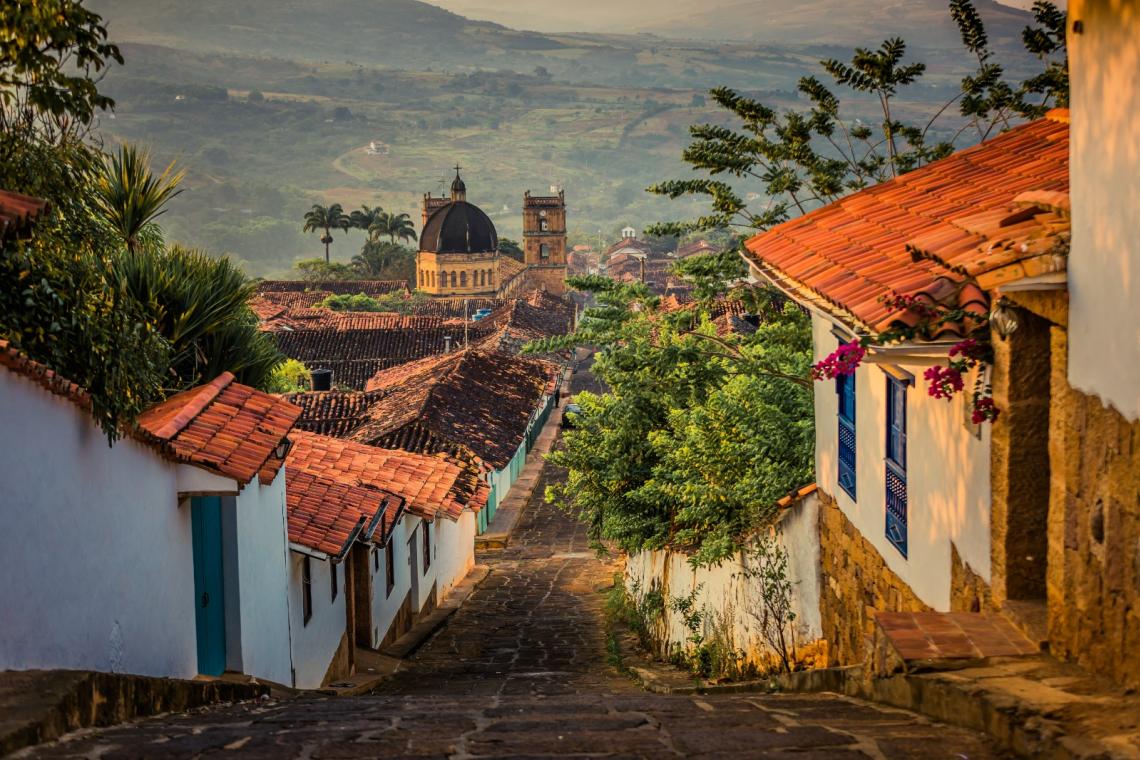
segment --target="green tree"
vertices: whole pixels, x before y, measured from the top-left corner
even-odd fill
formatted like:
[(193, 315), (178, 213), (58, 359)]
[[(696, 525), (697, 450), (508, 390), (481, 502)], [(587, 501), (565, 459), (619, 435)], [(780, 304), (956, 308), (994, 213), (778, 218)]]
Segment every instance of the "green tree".
[(210, 256), (204, 252), (175, 246), (165, 252), (125, 251), (114, 260), (113, 279), (141, 306), (147, 322), (153, 324), (170, 345), (169, 371), (164, 382), (166, 391), (180, 391), (210, 380), (226, 371), (232, 372), (241, 383), (260, 388), (269, 387), (274, 371), (284, 359), (268, 334), (259, 330), (258, 321), (248, 304), (256, 286), (229, 259)]
[(336, 311), (385, 312), (392, 312), (402, 314), (410, 314), (414, 312), (416, 307), (425, 303), (429, 299), (426, 295), (417, 291), (409, 297), (401, 293), (392, 293), (374, 297), (361, 293), (356, 294), (330, 295), (319, 304), (320, 307)]
[[(0, 131), (7, 137), (54, 145), (70, 142), (86, 133), (97, 111), (113, 108), (114, 101), (98, 91), (98, 76), (113, 62), (124, 63), (119, 47), (107, 41), (108, 34), (100, 16), (86, 9), (76, 0), (4, 0), (0, 5)], [(6, 140), (0, 163), (12, 160), (7, 151), (17, 147)]]
[(351, 266), (341, 263), (331, 263), (319, 258), (298, 261), (294, 266), (304, 280), (315, 283), (322, 282), (358, 279), (358, 274)]
[(397, 263), (413, 254), (407, 249), (397, 244), (385, 241), (367, 240), (360, 253), (353, 258), (352, 267), (362, 277), (374, 279), (383, 279), (385, 275)]
[(33, 0), (29, 2), (3, 2), (0, 13), (0, 187), (48, 200), (50, 210), (37, 221), (32, 238), (24, 241), (5, 240), (0, 246), (0, 337), (86, 390), (90, 398), (92, 415), (112, 442), (127, 423), (160, 397), (170, 347), (156, 329), (144, 319), (141, 308), (110, 275), (110, 263), (119, 245), (91, 205), (101, 157), (83, 140), (97, 111), (112, 107), (113, 101), (98, 91), (97, 77), (122, 57), (117, 47), (106, 42), (107, 36), (101, 17), (68, 0)]
[(329, 247), (334, 240), (330, 232), (334, 229), (339, 229), (347, 232), (351, 224), (350, 216), (345, 215), (340, 204), (334, 203), (327, 207), (316, 204), (304, 216), (303, 232), (324, 231), (320, 241), (325, 247), (325, 262), (330, 263)]
[(371, 228), (385, 213), (381, 206), (370, 207), (366, 205), (362, 205), (360, 209), (352, 211), (349, 215), (350, 226), (355, 229), (359, 229), (367, 233)]
[(524, 253), (518, 242), (510, 238), (500, 237), (498, 240), (498, 252), (520, 261), (523, 261)]
[[(577, 400), (582, 410), (564, 437), (565, 447), (549, 455), (550, 461), (569, 470), (566, 482), (550, 488), (547, 498), (560, 501), (586, 522), (591, 539), (630, 551), (668, 547), (690, 553), (692, 562), (707, 566), (731, 555), (749, 533), (772, 519), (776, 500), (812, 479), (814, 457), (813, 400), (810, 379), (811, 341), (809, 321), (796, 307), (770, 291), (751, 292), (763, 317), (755, 335), (719, 335), (705, 303), (677, 312), (660, 312), (658, 300), (641, 284), (621, 284), (602, 277), (570, 278), (570, 288), (594, 292), (598, 306), (586, 310), (574, 335), (534, 343), (526, 349), (535, 352), (573, 345), (599, 346), (594, 371), (610, 389), (604, 394), (579, 393)], [(707, 305), (727, 296), (722, 291), (711, 295)]]
[(369, 227), (369, 233), (374, 238), (386, 235), (394, 245), (398, 241), (415, 241), (417, 237), (412, 223), (408, 214), (404, 213), (396, 214), (385, 212), (379, 216), (375, 222)]
[[(740, 130), (717, 124), (691, 126), (692, 143), (684, 150), (683, 159), (707, 177), (661, 182), (648, 190), (672, 198), (694, 195), (708, 197), (711, 212), (691, 222), (658, 224), (647, 232), (681, 234), (701, 230), (734, 226), (761, 231), (852, 192), (897, 176), (953, 152), (958, 136), (973, 128), (982, 140), (998, 127), (1010, 126), (1012, 119), (1039, 117), (1051, 103), (1067, 103), (1068, 80), (1064, 46), (1065, 14), (1044, 0), (1034, 3), (1034, 26), (1026, 28), (1022, 38), (1027, 48), (1042, 60), (1046, 70), (1018, 85), (1004, 82), (1004, 69), (993, 62), (982, 21), (970, 0), (953, 0), (950, 9), (967, 49), (977, 56), (979, 69), (962, 81), (961, 91), (922, 126), (901, 122), (894, 104), (900, 90), (917, 82), (926, 69), (923, 63), (906, 62), (906, 45), (900, 38), (888, 39), (877, 49), (856, 48), (849, 62), (827, 59), (820, 64), (836, 85), (878, 101), (882, 118), (872, 125), (842, 115), (839, 96), (815, 76), (802, 77), (797, 91), (811, 106), (805, 111), (781, 111), (725, 87), (711, 90), (713, 100), (740, 120)], [(968, 123), (949, 140), (931, 143), (928, 136), (936, 120), (956, 103)], [(750, 207), (725, 177), (760, 182), (764, 205), (757, 210)]]
[[(147, 228), (155, 219), (166, 211), (166, 205), (182, 191), (177, 188), (185, 173), (175, 171), (173, 162), (157, 177), (151, 173), (149, 152), (124, 143), (115, 154), (106, 158), (96, 181), (95, 205), (104, 220), (116, 233), (126, 247), (134, 252), (140, 249)], [(155, 241), (161, 246), (161, 239)]]

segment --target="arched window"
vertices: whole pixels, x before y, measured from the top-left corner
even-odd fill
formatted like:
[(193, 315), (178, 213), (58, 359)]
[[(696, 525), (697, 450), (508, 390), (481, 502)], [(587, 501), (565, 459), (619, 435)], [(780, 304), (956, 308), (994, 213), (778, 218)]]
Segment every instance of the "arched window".
[(465, 270), (460, 273), (460, 287), (465, 288), (467, 287), (467, 273)]
[(436, 288), (436, 274), (433, 270), (431, 273), (430, 271), (430, 286), (434, 288), (435, 286)]
[(480, 280), (479, 284), (481, 287), (486, 285), (486, 270), (480, 270), (479, 274), (480, 276)]
[(539, 250), (540, 258), (545, 259), (550, 258), (550, 246), (547, 244), (541, 244)]

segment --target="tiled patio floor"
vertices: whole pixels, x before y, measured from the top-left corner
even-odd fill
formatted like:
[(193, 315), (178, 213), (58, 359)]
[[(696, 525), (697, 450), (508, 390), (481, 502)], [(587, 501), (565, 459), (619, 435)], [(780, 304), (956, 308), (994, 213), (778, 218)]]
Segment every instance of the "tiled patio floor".
[(1008, 621), (1000, 616), (981, 613), (955, 612), (946, 613), (932, 612), (913, 613), (905, 612), (881, 612), (876, 614), (876, 622), (904, 661), (948, 659), (976, 659), (988, 657), (1030, 655), (1039, 653), (1039, 649)]

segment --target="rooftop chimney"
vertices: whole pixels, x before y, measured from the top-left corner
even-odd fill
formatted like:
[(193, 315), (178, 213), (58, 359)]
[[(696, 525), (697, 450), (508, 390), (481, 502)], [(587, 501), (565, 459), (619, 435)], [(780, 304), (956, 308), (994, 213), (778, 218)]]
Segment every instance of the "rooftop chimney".
[(332, 377), (333, 373), (331, 369), (315, 369), (311, 371), (311, 389), (314, 391), (331, 391), (332, 385)]

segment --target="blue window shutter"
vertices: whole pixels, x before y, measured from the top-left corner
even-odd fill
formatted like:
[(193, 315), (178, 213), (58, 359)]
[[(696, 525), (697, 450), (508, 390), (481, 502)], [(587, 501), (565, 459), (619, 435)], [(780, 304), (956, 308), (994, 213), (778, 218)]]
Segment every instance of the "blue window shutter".
[(838, 400), (838, 439), (839, 443), (838, 460), (838, 479), (840, 487), (855, 501), (856, 497), (856, 429), (855, 424), (856, 412), (855, 379), (854, 374), (836, 377)]
[(887, 438), (885, 470), (886, 514), (886, 537), (904, 556), (908, 556), (908, 516), (906, 438), (907, 432), (906, 385), (895, 378), (887, 378)]

